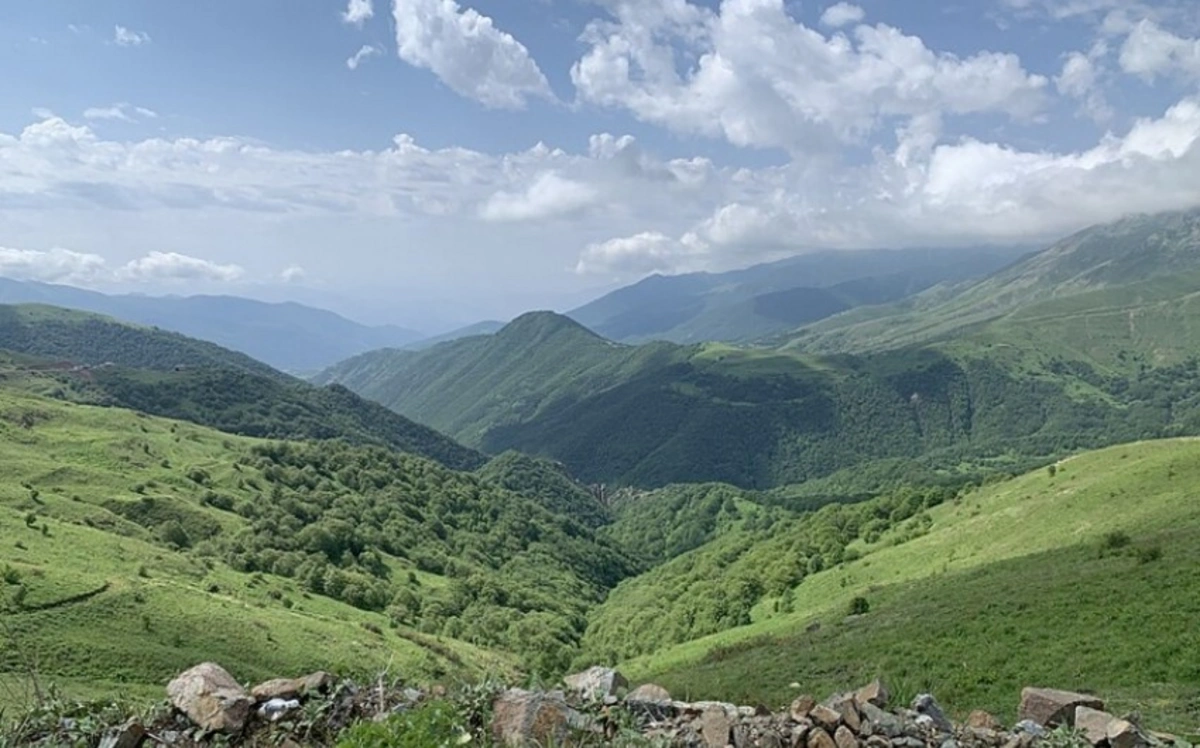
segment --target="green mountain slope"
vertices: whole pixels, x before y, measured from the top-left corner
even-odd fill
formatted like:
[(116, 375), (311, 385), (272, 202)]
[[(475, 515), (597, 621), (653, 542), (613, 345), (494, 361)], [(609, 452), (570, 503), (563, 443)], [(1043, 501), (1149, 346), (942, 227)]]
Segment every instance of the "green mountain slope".
[[(494, 336), (449, 343), (421, 353), (380, 352), (355, 358), (323, 374), (320, 381), (336, 382), (493, 454), (513, 449), (562, 461), (571, 473), (588, 482), (659, 486), (671, 483), (717, 481), (754, 489), (812, 480), (844, 469), (895, 458), (920, 459), (934, 469), (957, 469), (964, 464), (1001, 460), (1007, 469), (1068, 450), (1154, 436), (1196, 433), (1195, 366), (1182, 364), (1166, 373), (1138, 369), (1116, 374), (1065, 357), (1060, 350), (978, 343), (956, 347), (891, 351), (863, 357), (813, 357), (786, 351), (740, 349), (714, 344), (687, 347), (661, 343), (638, 347), (614, 344), (557, 315), (545, 313), (522, 317)], [(1162, 386), (1170, 378), (1179, 405), (1168, 405), (1150, 386)]]
[(938, 284), (983, 276), (1016, 259), (1023, 250), (1004, 248), (960, 248), (948, 249), (865, 250), (840, 252), (813, 252), (777, 262), (724, 273), (696, 273), (677, 276), (654, 276), (616, 291), (568, 313), (570, 317), (607, 338), (630, 343), (660, 339), (680, 343), (751, 340), (825, 318), (854, 307), (895, 301)]
[(811, 326), (794, 335), (791, 345), (810, 351), (867, 351), (942, 340), (961, 335), (1015, 311), (1039, 303), (1134, 284), (1168, 279), (1181, 274), (1195, 278), (1200, 268), (1200, 210), (1136, 216), (1106, 225), (1089, 228), (978, 282), (965, 285), (950, 293), (941, 288), (894, 306), (885, 306), (839, 315)]
[[(1081, 455), (1046, 469), (957, 497), (909, 491), (850, 507), (828, 507), (813, 515), (731, 532), (640, 577), (623, 582), (593, 614), (581, 660), (657, 648), (659, 643), (711, 621), (725, 631), (625, 661), (620, 665), (633, 679), (652, 679), (689, 698), (717, 697), (784, 705), (795, 695), (790, 682), (820, 694), (881, 675), (906, 697), (927, 689), (959, 714), (982, 706), (1011, 720), (1012, 694), (1032, 682), (1111, 694), (1117, 708), (1140, 709), (1184, 730), (1195, 727), (1200, 656), (1191, 622), (1200, 612), (1200, 583), (1193, 571), (1200, 558), (1200, 507), (1190, 489), (1200, 477), (1200, 442), (1191, 439), (1138, 443)], [(865, 600), (866, 615), (846, 617), (856, 597)]]
[(395, 326), (369, 326), (360, 324), (328, 311), (294, 303), (271, 303), (231, 296), (180, 296), (109, 295), (68, 286), (0, 278), (0, 304), (43, 304), (102, 314), (145, 325), (154, 326), (211, 342), (246, 354), (282, 370), (293, 372), (314, 371), (361, 352), (388, 346), (401, 346), (424, 337), (420, 333)]
[[(456, 469), (474, 469), (484, 462), (483, 456), (430, 429), (339, 387), (318, 388), (292, 378), (246, 356), (176, 334), (127, 324), (90, 314), (39, 306), (0, 307), (0, 349), (56, 360), (26, 362), (12, 372), (32, 376), (43, 392), (91, 403), (113, 405), (191, 421), (238, 434), (263, 437), (309, 439), (342, 438), (358, 444), (375, 444), (430, 457)], [(69, 365), (54, 365), (59, 358)]]

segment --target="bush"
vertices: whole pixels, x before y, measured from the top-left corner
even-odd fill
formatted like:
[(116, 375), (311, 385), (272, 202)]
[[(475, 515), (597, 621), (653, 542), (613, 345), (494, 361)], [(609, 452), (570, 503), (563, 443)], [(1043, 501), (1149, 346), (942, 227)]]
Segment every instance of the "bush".
[(849, 615), (861, 615), (866, 614), (870, 609), (869, 601), (865, 598), (860, 596), (851, 600), (849, 607)]
[(1157, 546), (1142, 548), (1138, 549), (1136, 556), (1138, 562), (1142, 564), (1154, 562), (1161, 560), (1163, 553), (1161, 547)]
[(467, 734), (466, 721), (456, 708), (448, 701), (438, 699), (411, 711), (395, 715), (382, 722), (360, 723), (346, 730), (341, 736), (337, 744), (337, 748), (426, 748), (459, 745), (470, 741), (462, 737)]

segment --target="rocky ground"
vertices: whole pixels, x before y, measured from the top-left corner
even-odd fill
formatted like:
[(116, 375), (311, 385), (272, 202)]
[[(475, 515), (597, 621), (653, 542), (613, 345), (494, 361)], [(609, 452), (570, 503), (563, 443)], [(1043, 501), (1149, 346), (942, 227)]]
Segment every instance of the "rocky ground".
[(403, 745), (588, 746), (608, 745), (713, 748), (1023, 748), (1192, 748), (1184, 739), (1146, 729), (1136, 714), (1119, 716), (1105, 712), (1102, 700), (1094, 696), (1043, 688), (1027, 688), (1020, 694), (1019, 723), (1007, 728), (989, 713), (974, 711), (962, 724), (949, 720), (932, 695), (922, 694), (906, 707), (893, 706), (887, 687), (881, 681), (821, 700), (801, 695), (784, 712), (718, 702), (683, 702), (672, 699), (667, 690), (649, 683), (633, 689), (617, 671), (598, 667), (565, 678), (560, 690), (540, 691), (483, 686), (448, 693), (441, 689), (421, 690), (396, 684), (356, 684), (321, 672), (294, 679), (276, 679), (247, 689), (216, 663), (203, 663), (179, 675), (167, 685), (168, 704), (145, 714), (116, 721), (113, 713), (41, 710), (13, 726), (0, 745), (85, 745), (106, 748), (143, 748), (147, 746), (271, 746), (389, 745), (388, 737), (356, 742), (347, 737), (357, 725), (384, 724), (434, 703), (452, 705), (454, 735), (405, 733)]

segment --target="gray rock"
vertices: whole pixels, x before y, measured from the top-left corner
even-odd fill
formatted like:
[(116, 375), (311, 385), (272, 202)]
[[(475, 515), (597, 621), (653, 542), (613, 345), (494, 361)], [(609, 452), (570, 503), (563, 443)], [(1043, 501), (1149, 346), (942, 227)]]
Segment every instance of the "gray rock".
[(735, 723), (734, 719), (723, 706), (715, 705), (704, 710), (700, 717), (700, 732), (708, 748), (726, 748), (731, 737), (731, 731)]
[(1133, 722), (1123, 719), (1114, 719), (1107, 725), (1106, 736), (1111, 748), (1140, 748), (1150, 745), (1150, 741)]
[[(904, 724), (900, 718), (868, 702), (860, 705), (861, 713), (869, 725), (871, 734), (879, 734), (891, 738), (901, 737), (904, 733)], [(868, 729), (864, 725), (864, 732)]]
[(834, 735), (834, 740), (838, 748), (859, 748), (859, 743), (858, 739), (852, 730), (845, 725), (838, 727)]
[(170, 682), (167, 687), (168, 696), (175, 707), (188, 716), (191, 721), (203, 729), (210, 732), (239, 733), (244, 727), (253, 702), (242, 687), (228, 672), (215, 663), (202, 663), (182, 673)]
[(1036, 737), (1045, 737), (1048, 733), (1044, 727), (1036, 721), (1029, 719), (1024, 719), (1015, 724), (1012, 730), (1016, 733), (1027, 734)]
[(568, 706), (561, 692), (544, 693), (527, 691), (522, 689), (510, 689), (499, 695), (494, 703), (492, 725), (492, 733), (497, 742), (506, 746), (561, 744), (567, 739), (571, 729), (585, 727), (588, 721), (579, 713)]
[(293, 699), (300, 695), (305, 689), (304, 682), (300, 679), (277, 678), (258, 684), (251, 689), (251, 695), (257, 701), (261, 702), (273, 699)]
[(135, 720), (105, 734), (99, 742), (99, 748), (138, 748), (142, 743), (146, 735), (146, 730), (140, 722)]
[(809, 717), (818, 725), (830, 732), (834, 731), (842, 722), (842, 717), (841, 713), (831, 707), (820, 703), (809, 712)]
[(626, 696), (626, 701), (635, 702), (662, 703), (671, 701), (671, 696), (667, 689), (652, 683), (640, 685)]
[(842, 694), (830, 698), (825, 704), (839, 713), (843, 723), (856, 733), (860, 731), (861, 727), (861, 718), (857, 704), (855, 694)]
[(931, 694), (925, 693), (917, 696), (912, 703), (912, 709), (927, 720), (937, 731), (949, 733), (953, 731), (953, 726)]
[(628, 681), (617, 671), (611, 668), (596, 666), (585, 671), (564, 677), (563, 682), (567, 689), (577, 694), (585, 700), (599, 700), (611, 695), (616, 695), (618, 690), (628, 687)]
[(789, 713), (793, 721), (800, 722), (808, 718), (811, 711), (816, 705), (815, 699), (810, 695), (801, 695), (794, 700), (790, 706)]
[(1061, 690), (1027, 687), (1022, 690), (1018, 716), (1019, 721), (1030, 720), (1042, 726), (1052, 728), (1064, 724), (1071, 725), (1074, 718), (1076, 707), (1083, 706), (1102, 711), (1105, 709), (1102, 700), (1094, 696)]
[(966, 722), (967, 727), (997, 731), (1003, 728), (1000, 723), (991, 713), (981, 710), (975, 710), (970, 713)]
[(881, 708), (886, 708), (888, 702), (890, 698), (890, 694), (888, 690), (881, 680), (877, 679), (875, 681), (861, 688), (854, 694), (854, 698), (859, 707), (865, 704), (869, 704)]
[(1073, 721), (1076, 728), (1080, 730), (1092, 745), (1097, 746), (1108, 740), (1107, 732), (1109, 724), (1115, 720), (1113, 714), (1084, 706), (1078, 706), (1075, 710)]
[(820, 727), (816, 727), (807, 734), (807, 748), (838, 748), (837, 744), (834, 739), (826, 730)]

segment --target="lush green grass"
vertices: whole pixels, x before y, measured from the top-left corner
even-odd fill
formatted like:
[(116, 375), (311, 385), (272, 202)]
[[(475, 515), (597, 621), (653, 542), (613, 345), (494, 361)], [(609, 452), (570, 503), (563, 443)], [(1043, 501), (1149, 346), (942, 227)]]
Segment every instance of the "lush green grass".
[[(1059, 464), (1053, 478), (1047, 469), (979, 490), (928, 511), (932, 523), (925, 534), (896, 543), (901, 525), (869, 546), (861, 539), (849, 546), (863, 557), (807, 577), (793, 592), (795, 614), (775, 613), (773, 599), (763, 600), (754, 611), (754, 623), (624, 663), (621, 667), (635, 678), (659, 681), (681, 695), (735, 697), (781, 704), (794, 694), (789, 683), (822, 694), (881, 674), (907, 695), (929, 688), (955, 712), (983, 706), (1011, 718), (1021, 686), (1035, 684), (1091, 690), (1108, 696), (1117, 708), (1139, 708), (1168, 728), (1194, 730), (1200, 715), (1200, 638), (1193, 623), (1200, 617), (1200, 501), (1194, 488), (1200, 480), (1200, 441), (1174, 440), (1126, 445), (1086, 454)], [(851, 601), (860, 596), (871, 604), (868, 615), (846, 620)], [(1128, 534), (1130, 544), (1101, 556), (1108, 535)], [(804, 633), (814, 620), (822, 624), (818, 632)], [(1157, 548), (1162, 558), (1145, 560)]]
[(184, 553), (164, 543), (153, 525), (126, 518), (151, 495), (191, 532), (210, 527), (228, 535), (246, 524), (240, 516), (205, 505), (203, 498), (214, 491), (239, 501), (261, 500), (255, 490), (238, 481), (247, 475), (236, 463), (256, 442), (188, 424), (141, 416), (126, 410), (74, 405), (3, 390), (0, 394), (0, 462), (6, 469), (0, 485), (0, 569), (7, 570), (0, 595), (10, 607), (3, 615), (0, 701), (15, 699), (30, 669), (83, 695), (155, 694), (173, 674), (201, 660), (217, 660), (246, 681), (323, 668), (361, 674), (389, 667), (419, 679), (511, 669), (511, 660), (470, 645), (393, 626), (387, 617), (307, 592), (298, 580), (234, 571), (219, 555)]

